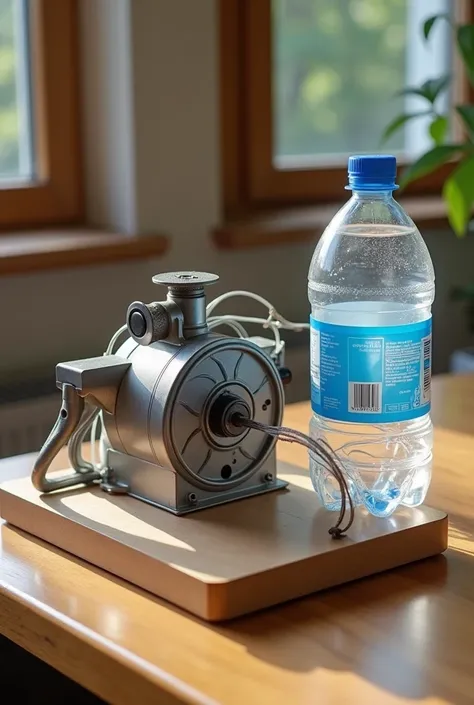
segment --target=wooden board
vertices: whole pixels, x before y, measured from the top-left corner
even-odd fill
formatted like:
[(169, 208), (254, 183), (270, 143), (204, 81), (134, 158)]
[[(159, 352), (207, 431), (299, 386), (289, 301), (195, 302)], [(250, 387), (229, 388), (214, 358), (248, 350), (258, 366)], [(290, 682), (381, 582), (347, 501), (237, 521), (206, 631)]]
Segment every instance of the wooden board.
[(333, 540), (327, 533), (336, 516), (319, 507), (306, 470), (280, 463), (278, 476), (290, 482), (290, 489), (238, 501), (182, 517), (178, 517), (126, 496), (111, 496), (96, 487), (40, 496), (27, 477), (7, 482), (0, 487), (0, 514), (8, 522), (209, 621), (224, 620), (440, 553), (447, 548), (447, 515), (427, 507), (400, 510), (388, 520), (377, 519), (359, 511), (347, 537), (340, 541)]

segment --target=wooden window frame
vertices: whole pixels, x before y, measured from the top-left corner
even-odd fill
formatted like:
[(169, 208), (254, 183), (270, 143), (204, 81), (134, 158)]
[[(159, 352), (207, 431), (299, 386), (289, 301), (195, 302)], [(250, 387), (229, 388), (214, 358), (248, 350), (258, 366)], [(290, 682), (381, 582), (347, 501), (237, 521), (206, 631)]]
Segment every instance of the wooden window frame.
[(79, 78), (78, 15), (77, 0), (30, 0), (30, 63), (32, 92), (33, 138), (35, 149), (35, 179), (24, 183), (13, 182), (0, 185), (0, 226), (2, 230), (28, 226), (39, 226), (56, 223), (78, 223), (83, 218), (79, 126)]
[[(271, 0), (219, 0), (221, 118), (221, 142), (224, 209), (226, 217), (232, 217), (255, 210), (308, 203), (316, 204), (340, 201), (347, 178), (346, 168), (339, 166), (277, 170), (273, 164), (272, 92), (272, 77)], [(442, 184), (453, 166), (447, 165), (411, 185), (405, 190), (408, 195), (439, 194)]]

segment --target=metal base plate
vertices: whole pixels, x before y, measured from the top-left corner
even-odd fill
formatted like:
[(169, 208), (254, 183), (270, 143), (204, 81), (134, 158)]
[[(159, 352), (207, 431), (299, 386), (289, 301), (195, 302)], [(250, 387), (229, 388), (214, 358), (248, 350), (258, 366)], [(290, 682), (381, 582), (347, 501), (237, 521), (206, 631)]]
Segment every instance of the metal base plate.
[(144, 502), (161, 510), (164, 510), (178, 516), (182, 516), (186, 514), (214, 506), (225, 504), (236, 500), (264, 494), (277, 490), (283, 489), (289, 486), (287, 482), (281, 480), (277, 480), (266, 486), (260, 485), (251, 489), (236, 489), (216, 496), (211, 495), (199, 501), (199, 504), (191, 502), (188, 507), (181, 509), (176, 509), (125, 489), (123, 485), (111, 485), (105, 486), (101, 483), (100, 488), (111, 494), (126, 494), (133, 498)]
[(107, 454), (107, 464), (110, 469), (110, 474), (106, 481), (101, 484), (101, 488), (111, 494), (125, 494), (159, 508), (180, 516), (188, 513), (237, 500), (278, 490), (286, 487), (288, 483), (280, 480), (276, 476), (276, 458), (274, 450), (257, 470), (237, 486), (228, 488), (226, 483), (222, 481), (222, 487), (211, 490), (200, 487), (175, 472), (132, 456), (110, 449)]
[(97, 486), (41, 496), (33, 487), (29, 478), (6, 482), (0, 489), (0, 510), (3, 518), (14, 525), (191, 612), (204, 619), (212, 621), (227, 619), (440, 553), (447, 548), (447, 515), (431, 508), (401, 509), (388, 520), (378, 519), (359, 510), (347, 538), (337, 541), (327, 534), (336, 516), (319, 507), (307, 470), (279, 463), (278, 474), (288, 485), (289, 491), (272, 492), (179, 517), (125, 495), (108, 495)]

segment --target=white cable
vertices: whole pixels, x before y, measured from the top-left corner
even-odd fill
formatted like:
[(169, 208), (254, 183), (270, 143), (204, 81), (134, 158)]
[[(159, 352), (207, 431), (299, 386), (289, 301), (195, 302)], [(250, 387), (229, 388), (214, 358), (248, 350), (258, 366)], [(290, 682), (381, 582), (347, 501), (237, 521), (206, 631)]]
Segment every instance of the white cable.
[[(232, 327), (238, 325), (242, 322), (258, 324), (267, 329), (267, 328), (271, 330), (274, 336), (275, 344), (275, 355), (279, 354), (283, 346), (279, 330), (280, 327), (277, 321), (269, 321), (266, 319), (256, 317), (238, 316), (227, 314), (226, 315), (211, 317), (209, 327), (214, 328), (220, 325), (229, 325)], [(245, 335), (240, 337), (250, 337), (246, 331)]]
[[(210, 327), (213, 328), (219, 325), (228, 325), (235, 329), (235, 324), (247, 323), (260, 325), (264, 328), (272, 331), (274, 338), (275, 344), (273, 356), (277, 356), (283, 348), (283, 343), (280, 336), (279, 329), (293, 330), (299, 332), (310, 327), (308, 323), (295, 323), (288, 320), (281, 315), (270, 302), (263, 297), (250, 291), (242, 290), (237, 290), (225, 293), (210, 302), (206, 308), (206, 313), (210, 322)], [(229, 314), (211, 316), (211, 314), (218, 305), (231, 298), (240, 296), (252, 299), (265, 306), (268, 310), (268, 318), (264, 319), (259, 317), (247, 316), (241, 316)]]
[[(253, 299), (265, 306), (269, 312), (269, 317), (265, 323), (264, 327), (268, 327), (271, 320), (280, 328), (291, 330), (299, 331), (310, 328), (309, 323), (298, 323), (292, 322), (283, 317), (268, 300), (257, 294), (244, 290), (235, 290), (221, 295), (209, 303), (205, 310), (208, 317), (218, 305), (230, 298), (239, 296)], [(229, 316), (230, 319), (258, 323), (263, 325), (262, 319), (252, 319), (241, 316)], [(219, 318), (225, 319), (225, 316), (219, 316)]]
[(280, 353), (283, 347), (283, 343), (282, 343), (280, 334), (278, 326), (272, 322), (263, 327), (267, 327), (271, 329), (274, 335), (275, 344), (275, 348), (274, 353), (275, 357)]
[(284, 328), (277, 320), (267, 319), (255, 316), (248, 316), (228, 314), (224, 314), (219, 316), (214, 316), (209, 319), (213, 322), (218, 320), (222, 322), (233, 321), (244, 323), (252, 323), (261, 325), (266, 328), (271, 326), (272, 324), (278, 328)]
[(233, 329), (236, 334), (241, 338), (245, 338), (249, 337), (247, 332), (243, 326), (237, 321), (233, 318), (226, 320), (222, 320), (222, 318), (218, 316), (209, 318), (208, 320), (207, 318), (209, 330), (222, 326), (226, 325)]
[(118, 339), (124, 332), (128, 330), (127, 325), (123, 325), (118, 329), (112, 337), (107, 347), (106, 351), (103, 355), (108, 355), (112, 354), (113, 349)]
[(222, 302), (228, 299), (228, 298), (240, 296), (254, 299), (262, 304), (270, 310), (273, 310), (273, 306), (265, 299), (259, 295), (245, 290), (234, 290), (236, 291), (227, 292), (217, 297), (208, 304), (206, 310), (207, 316)]
[(97, 428), (99, 423), (100, 415), (99, 413), (94, 419), (92, 425), (90, 435), (91, 462), (95, 469), (99, 469), (102, 464), (101, 462), (96, 466), (96, 452), (97, 432)]

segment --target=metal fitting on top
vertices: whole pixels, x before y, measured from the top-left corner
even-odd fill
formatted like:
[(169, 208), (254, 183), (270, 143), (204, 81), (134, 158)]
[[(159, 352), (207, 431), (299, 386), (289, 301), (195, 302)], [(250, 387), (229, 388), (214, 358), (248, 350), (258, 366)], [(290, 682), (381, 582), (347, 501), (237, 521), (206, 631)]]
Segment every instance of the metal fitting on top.
[(161, 302), (154, 302), (147, 304), (137, 301), (128, 308), (127, 315), (127, 324), (130, 334), (134, 340), (142, 345), (147, 345), (160, 340), (180, 344), (185, 340), (200, 335), (205, 335), (208, 331), (206, 316), (206, 310), (205, 285), (212, 284), (218, 280), (218, 276), (214, 274), (190, 271), (160, 274), (153, 277), (153, 283), (164, 285), (168, 287), (167, 301)]

